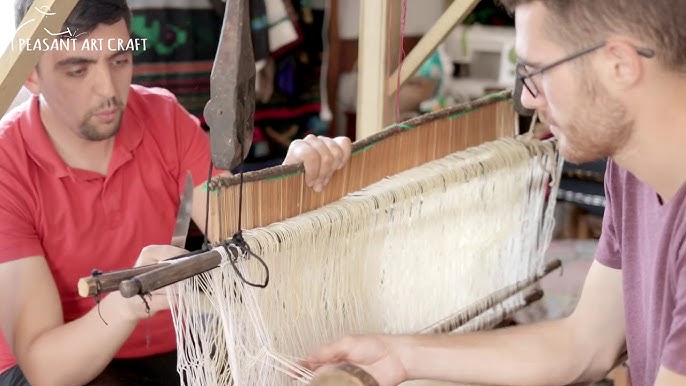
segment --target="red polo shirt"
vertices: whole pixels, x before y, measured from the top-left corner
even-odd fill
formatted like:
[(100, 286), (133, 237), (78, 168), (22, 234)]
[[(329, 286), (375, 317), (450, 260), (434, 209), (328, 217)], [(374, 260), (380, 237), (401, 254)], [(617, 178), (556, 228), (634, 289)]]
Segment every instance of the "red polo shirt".
[[(0, 120), (0, 258), (0, 263), (37, 255), (45, 256), (56, 282), (61, 299), (65, 322), (78, 318), (94, 307), (94, 299), (82, 298), (77, 293), (77, 279), (90, 275), (93, 269), (107, 271), (132, 267), (141, 249), (148, 245), (170, 243), (186, 171), (190, 170), (196, 185), (206, 180), (210, 160), (209, 137), (199, 126), (197, 120), (178, 104), (174, 96), (166, 90), (132, 86), (120, 129), (116, 137), (109, 168), (106, 176), (94, 172), (70, 168), (55, 151), (40, 119), (38, 101), (35, 97)], [(116, 357), (137, 357), (175, 350), (175, 337), (170, 312), (166, 311), (140, 323), (118, 353)], [(15, 365), (15, 359), (0, 333), (0, 373)], [(146, 346), (146, 337), (149, 333), (150, 341)]]

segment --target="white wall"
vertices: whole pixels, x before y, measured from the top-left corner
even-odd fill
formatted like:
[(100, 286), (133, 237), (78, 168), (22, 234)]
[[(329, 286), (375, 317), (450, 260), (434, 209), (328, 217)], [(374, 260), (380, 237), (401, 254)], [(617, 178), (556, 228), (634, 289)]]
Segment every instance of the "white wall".
[(4, 0), (6, 1), (0, 1), (0, 52), (4, 52), (6, 47), (12, 39), (14, 32), (14, 1)]
[[(4, 53), (14, 36), (14, 1), (0, 0), (0, 53)], [(30, 94), (27, 89), (22, 88), (12, 104), (10, 105), (8, 110), (12, 108), (30, 96)], [(0, 112), (0, 117), (2, 117), (2, 112)]]

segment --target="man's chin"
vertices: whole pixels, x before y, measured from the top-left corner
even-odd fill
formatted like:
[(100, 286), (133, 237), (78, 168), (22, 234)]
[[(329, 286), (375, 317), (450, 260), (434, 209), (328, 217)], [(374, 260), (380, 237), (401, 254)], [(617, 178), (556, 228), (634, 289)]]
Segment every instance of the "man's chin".
[(104, 126), (97, 127), (90, 125), (86, 126), (82, 126), (81, 137), (86, 140), (95, 142), (107, 140), (113, 137), (118, 133), (120, 126), (120, 122), (118, 121), (113, 124)]
[(601, 159), (605, 157), (602, 153), (581, 149), (580, 147), (576, 148), (572, 148), (565, 142), (561, 141), (559, 148), (560, 153), (566, 162), (574, 164), (581, 164), (596, 161)]

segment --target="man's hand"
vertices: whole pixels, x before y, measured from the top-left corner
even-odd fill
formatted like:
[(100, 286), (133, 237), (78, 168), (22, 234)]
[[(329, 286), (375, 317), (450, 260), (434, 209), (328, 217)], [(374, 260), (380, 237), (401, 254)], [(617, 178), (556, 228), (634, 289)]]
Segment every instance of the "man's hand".
[(305, 179), (307, 186), (311, 187), (317, 192), (321, 192), (329, 182), (332, 175), (335, 171), (341, 169), (349, 160), (351, 153), (351, 142), (349, 138), (343, 137), (330, 138), (322, 136), (315, 136), (311, 134), (301, 140), (295, 140), (291, 144), (283, 164), (294, 164), (303, 162), (305, 170)]
[(343, 362), (355, 365), (363, 369), (376, 379), (380, 386), (395, 386), (407, 380), (407, 372), (400, 357), (404, 350), (402, 344), (402, 337), (398, 337), (379, 335), (365, 335), (361, 336), (349, 336), (330, 344), (321, 347), (309, 355), (302, 365), (313, 371), (320, 369), (324, 371), (327, 366)]
[[(123, 299), (131, 319), (136, 321), (150, 317), (160, 311), (169, 309), (169, 305), (165, 289), (162, 288), (150, 293), (150, 295), (145, 295), (145, 302), (138, 296), (128, 299)], [(143, 248), (135, 264), (136, 267), (158, 263), (172, 257), (187, 253), (187, 250), (169, 245), (151, 245)], [(149, 313), (146, 308), (146, 301), (149, 308)]]

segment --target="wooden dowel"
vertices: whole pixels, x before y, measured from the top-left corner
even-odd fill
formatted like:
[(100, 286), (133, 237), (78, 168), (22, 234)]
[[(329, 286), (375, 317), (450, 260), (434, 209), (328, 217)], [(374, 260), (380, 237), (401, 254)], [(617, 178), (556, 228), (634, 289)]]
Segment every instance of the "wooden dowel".
[(557, 259), (549, 261), (544, 268), (543, 272), (539, 276), (538, 274), (503, 288), (491, 294), (468, 308), (457, 313), (437, 323), (422, 330), (421, 333), (443, 333), (455, 330), (489, 309), (504, 301), (558, 268), (561, 267), (561, 261)]
[(96, 296), (111, 292), (119, 289), (120, 283), (125, 280), (130, 279), (138, 275), (149, 272), (170, 264), (175, 260), (197, 255), (199, 252), (192, 252), (173, 257), (155, 264), (103, 273), (94, 273), (92, 276), (80, 278), (77, 285), (80, 297), (87, 297)]
[[(118, 290), (120, 282), (140, 274), (154, 270), (161, 266), (157, 264), (139, 267), (106, 273), (99, 275), (95, 275), (79, 279), (78, 284), (78, 292), (81, 297), (86, 297), (95, 296)], [(167, 264), (163, 262), (159, 264)]]
[(120, 293), (127, 298), (148, 293), (171, 284), (184, 280), (215, 268), (222, 262), (222, 255), (214, 249), (203, 253), (172, 261), (158, 268), (135, 276), (130, 279), (121, 281), (119, 288)]
[[(543, 298), (545, 292), (539, 288), (529, 288), (520, 293), (523, 301), (522, 303), (507, 307), (501, 303), (496, 305), (474, 318), (475, 319), (484, 316), (480, 323), (472, 327), (471, 325), (460, 329), (458, 333), (464, 333), (473, 331), (488, 330), (496, 328), (505, 321), (519, 311), (527, 307), (533, 303)], [(454, 329), (453, 333), (458, 331)]]

